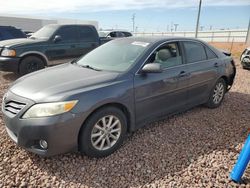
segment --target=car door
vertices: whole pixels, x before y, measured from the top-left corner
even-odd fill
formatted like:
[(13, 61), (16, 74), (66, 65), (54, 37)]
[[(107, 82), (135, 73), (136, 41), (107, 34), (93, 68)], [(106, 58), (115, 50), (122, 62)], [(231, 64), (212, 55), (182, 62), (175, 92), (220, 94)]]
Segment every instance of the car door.
[(77, 26), (78, 38), (76, 48), (78, 54), (76, 55), (79, 57), (86, 54), (95, 48), (99, 45), (99, 37), (97, 32), (93, 26), (93, 28), (89, 26)]
[(63, 26), (58, 29), (53, 36), (51, 40), (49, 45), (46, 48), (45, 53), (47, 57), (49, 60), (50, 65), (51, 65), (68, 62), (78, 57), (78, 53), (76, 49), (77, 45), (77, 33), (76, 26), (73, 26), (69, 25), (67, 26)]
[(214, 52), (206, 46), (201, 43), (197, 41), (183, 41), (183, 46), (185, 53), (185, 61), (186, 59), (187, 68), (190, 74), (188, 94), (188, 106), (194, 106), (198, 104), (204, 103), (207, 100), (212, 88), (218, 77), (218, 72), (219, 60)]
[[(134, 78), (134, 90), (135, 100), (136, 122), (140, 124), (146, 121), (150, 121), (153, 119), (166, 114), (173, 113), (185, 107), (187, 97), (187, 93), (186, 89), (188, 82), (188, 73), (186, 69), (186, 65), (183, 62), (183, 56), (179, 46), (179, 42), (170, 42), (164, 44), (157, 48), (147, 60), (146, 63), (153, 63), (157, 62), (161, 64), (164, 72), (158, 73), (137, 73)], [(160, 61), (158, 56), (163, 50), (167, 50), (171, 52), (171, 57), (166, 61)]]

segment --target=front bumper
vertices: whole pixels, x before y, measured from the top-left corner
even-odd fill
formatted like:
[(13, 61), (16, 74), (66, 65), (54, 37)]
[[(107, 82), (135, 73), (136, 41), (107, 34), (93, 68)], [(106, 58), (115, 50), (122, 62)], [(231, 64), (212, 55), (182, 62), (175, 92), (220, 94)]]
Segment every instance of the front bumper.
[(242, 67), (245, 68), (250, 69), (250, 62), (245, 62), (241, 61)]
[[(69, 112), (60, 115), (49, 117), (38, 118), (28, 119), (22, 119), (21, 117), (26, 110), (30, 107), (33, 102), (24, 100), (28, 107), (24, 107), (18, 114), (13, 116), (12, 114), (5, 110), (4, 101), (2, 108), (3, 113), (3, 117), (6, 127), (7, 132), (11, 139), (18, 145), (27, 150), (40, 155), (45, 156), (50, 156), (64, 153), (72, 151), (76, 151), (78, 148), (78, 136), (79, 132), (82, 122), (81, 116)], [(45, 140), (48, 144), (48, 149), (43, 149), (39, 144), (39, 140)], [(16, 98), (20, 98), (19, 96), (15, 96)]]
[(0, 71), (2, 71), (13, 72), (18, 73), (18, 70), (20, 59), (19, 57), (6, 57), (0, 56)]

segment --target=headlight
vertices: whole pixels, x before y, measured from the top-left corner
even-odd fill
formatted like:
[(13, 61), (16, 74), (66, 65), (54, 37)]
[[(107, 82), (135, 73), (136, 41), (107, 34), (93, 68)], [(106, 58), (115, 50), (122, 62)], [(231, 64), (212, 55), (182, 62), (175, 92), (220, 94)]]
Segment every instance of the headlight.
[(29, 118), (34, 118), (51, 116), (61, 114), (69, 111), (75, 106), (78, 101), (76, 100), (72, 101), (59, 102), (51, 103), (46, 103), (36, 104), (27, 110), (28, 111), (24, 114), (22, 118), (26, 119)]
[(1, 54), (1, 56), (12, 57), (16, 56), (16, 51), (12, 49), (6, 49), (8, 48), (4, 49), (3, 50)]

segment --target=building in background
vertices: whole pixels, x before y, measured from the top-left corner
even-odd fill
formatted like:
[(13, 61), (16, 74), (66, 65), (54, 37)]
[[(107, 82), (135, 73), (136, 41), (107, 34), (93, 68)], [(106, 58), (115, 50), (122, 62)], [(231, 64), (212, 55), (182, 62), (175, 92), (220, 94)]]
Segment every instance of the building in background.
[(34, 32), (36, 31), (45, 25), (50, 24), (89, 24), (94, 25), (98, 30), (98, 22), (96, 21), (85, 20), (73, 19), (53, 19), (34, 17), (25, 16), (9, 15), (0, 15), (0, 26), (13, 26), (17, 28), (24, 30), (22, 31), (27, 31)]

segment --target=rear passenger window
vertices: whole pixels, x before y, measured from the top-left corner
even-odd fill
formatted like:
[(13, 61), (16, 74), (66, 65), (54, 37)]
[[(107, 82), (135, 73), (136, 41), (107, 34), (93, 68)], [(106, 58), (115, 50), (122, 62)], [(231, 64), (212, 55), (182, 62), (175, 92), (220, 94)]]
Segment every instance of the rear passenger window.
[(196, 42), (183, 42), (185, 51), (186, 53), (187, 63), (191, 63), (205, 60), (207, 59), (206, 56), (205, 50), (203, 46), (203, 45), (200, 44)]
[(213, 51), (212, 53), (212, 50), (207, 47), (206, 48), (207, 58), (210, 59), (212, 59), (217, 58), (217, 57)]
[(79, 30), (79, 40), (81, 41), (92, 42), (96, 41), (97, 35), (96, 37), (95, 33), (91, 28), (87, 27), (81, 27), (77, 30)]
[(120, 32), (117, 32), (117, 37), (125, 37), (124, 33)]
[(125, 36), (125, 37), (129, 37), (133, 35), (132, 34), (128, 32), (123, 32)]

